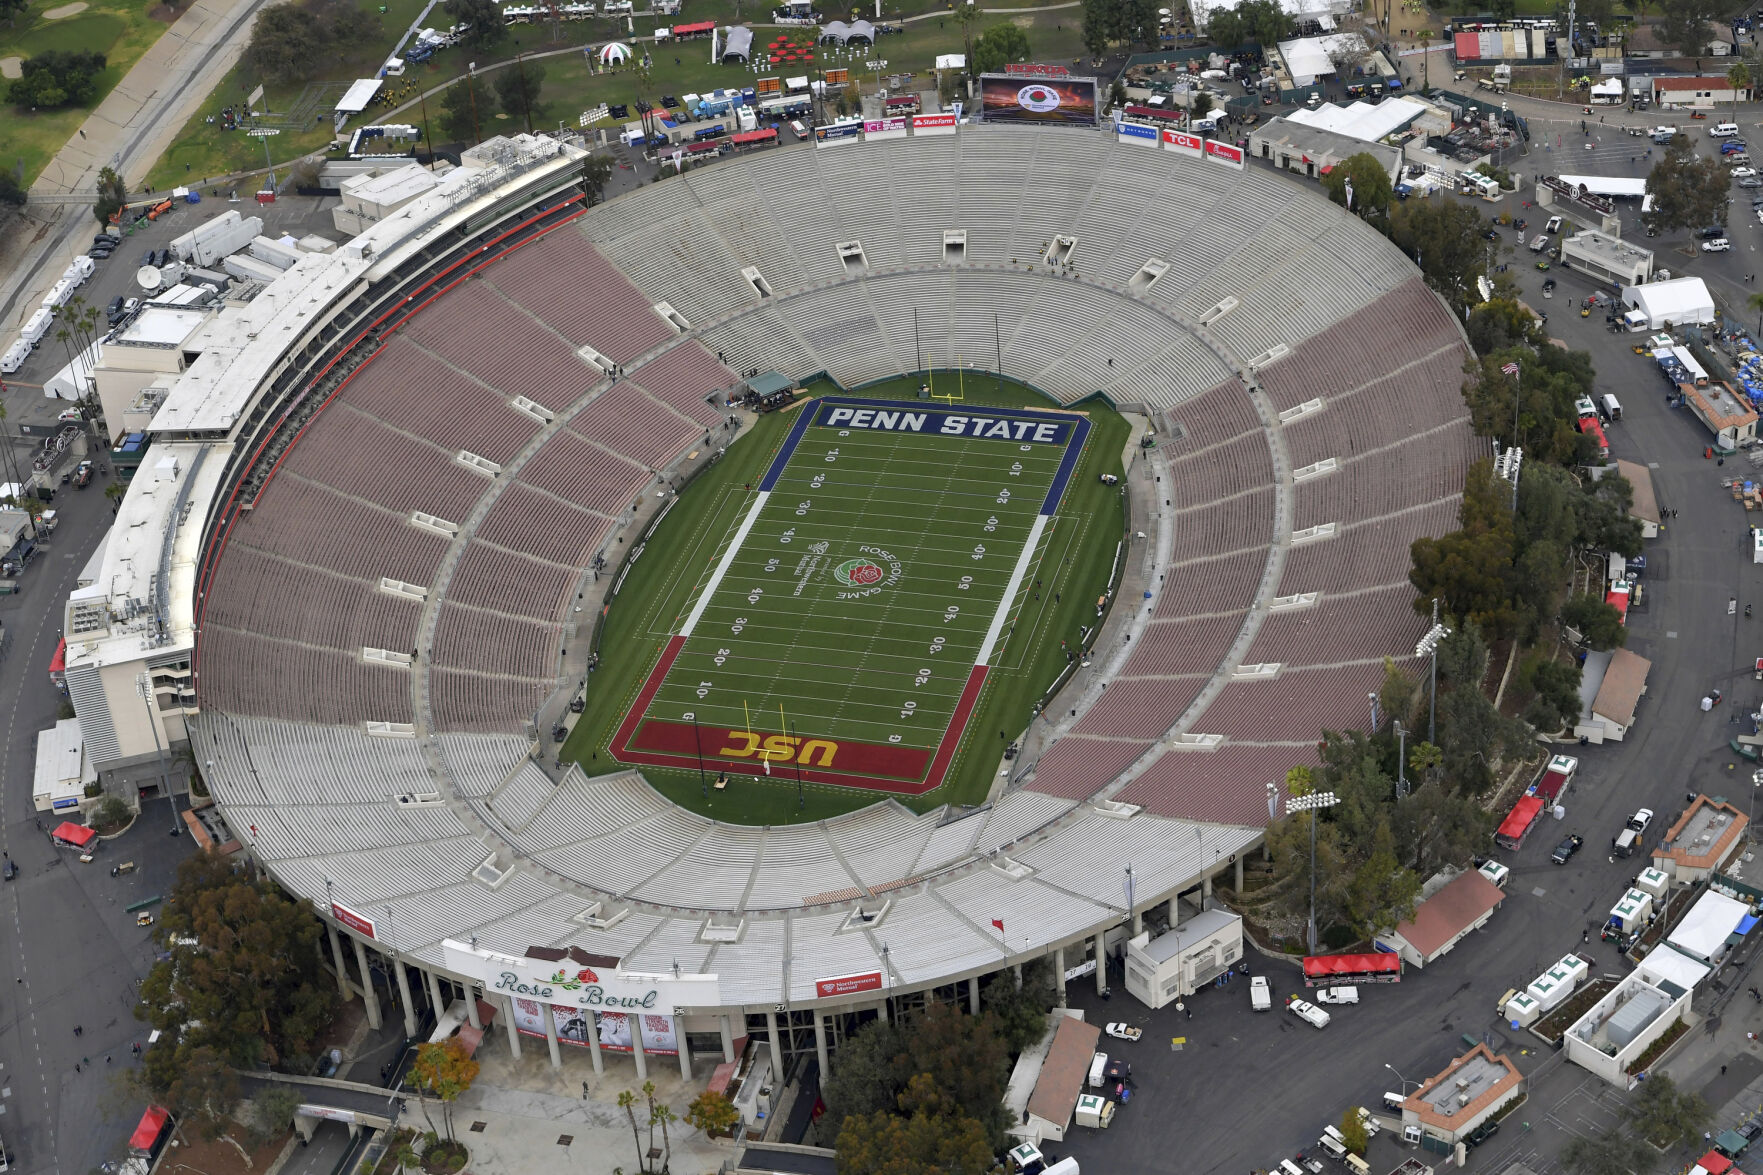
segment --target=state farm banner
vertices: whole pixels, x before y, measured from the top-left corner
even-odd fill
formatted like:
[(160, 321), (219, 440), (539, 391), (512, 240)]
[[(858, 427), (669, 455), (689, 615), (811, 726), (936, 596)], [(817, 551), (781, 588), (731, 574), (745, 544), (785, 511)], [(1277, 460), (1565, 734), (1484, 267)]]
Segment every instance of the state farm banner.
[(644, 1052), (651, 1054), (678, 1054), (678, 1040), (673, 1017), (647, 1014), (629, 1015), (622, 1013), (602, 1013), (599, 1018), (601, 1046), (618, 1051), (632, 1051), (632, 1021), (640, 1025), (641, 1036)]
[(866, 139), (880, 139), (903, 138), (907, 133), (907, 120), (904, 115), (879, 119), (866, 120), (864, 124), (864, 135)]
[(944, 135), (957, 133), (957, 115), (953, 113), (934, 113), (911, 116), (910, 123), (914, 135)]
[(817, 979), (815, 984), (817, 997), (822, 998), (836, 997), (881, 990), (883, 986), (883, 978), (880, 970), (863, 973), (836, 977)]
[(1200, 158), (1204, 153), (1204, 139), (1200, 136), (1166, 128), (1162, 133), (1162, 144), (1164, 148), (1194, 158)]
[(1158, 127), (1148, 124), (1121, 121), (1116, 123), (1116, 129), (1121, 142), (1134, 142), (1144, 145), (1156, 146), (1159, 138)]
[(1215, 140), (1206, 140), (1204, 148), (1206, 157), (1209, 161), (1241, 170), (1245, 168), (1245, 153), (1241, 148)]

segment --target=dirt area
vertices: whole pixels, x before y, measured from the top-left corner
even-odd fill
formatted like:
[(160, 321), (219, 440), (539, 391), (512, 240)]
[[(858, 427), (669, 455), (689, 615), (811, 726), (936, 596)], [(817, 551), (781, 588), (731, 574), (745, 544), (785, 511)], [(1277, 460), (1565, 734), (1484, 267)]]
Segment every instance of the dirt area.
[(42, 17), (47, 20), (60, 20), (76, 15), (86, 10), (90, 6), (83, 0), (77, 0), (77, 2), (62, 5), (44, 12)]
[(196, 1132), (179, 1130), (178, 1137), (181, 1143), (177, 1152), (177, 1162), (181, 1168), (201, 1171), (211, 1175), (261, 1175), (275, 1159), (286, 1143), (291, 1133), (281, 1135), (260, 1147), (249, 1151), (252, 1165), (247, 1169), (236, 1148), (224, 1141), (207, 1141)]

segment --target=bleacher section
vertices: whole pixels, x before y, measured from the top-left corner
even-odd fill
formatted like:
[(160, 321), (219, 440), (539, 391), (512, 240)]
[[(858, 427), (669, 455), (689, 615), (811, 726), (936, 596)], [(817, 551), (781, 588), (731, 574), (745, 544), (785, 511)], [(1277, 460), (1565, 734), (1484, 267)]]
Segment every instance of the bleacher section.
[[(1386, 654), (1403, 662), (1423, 624), (1405, 587), (1410, 542), (1451, 529), (1473, 444), (1458, 389), (1466, 349), (1459, 328), (1389, 241), (1280, 176), (1226, 169), (1093, 136), (985, 126), (946, 137), (764, 152), (644, 186), (500, 256), (488, 255), (394, 331), (310, 424), (219, 554), (200, 638), (196, 755), (231, 827), (289, 887), (367, 909), (394, 905), (399, 949), (434, 963), (448, 935), (516, 954), (544, 942), (621, 955), (632, 968), (715, 970), (726, 1004), (814, 998), (813, 979), (878, 967), (885, 938), (891, 983), (922, 983), (999, 964), (994, 917), (1042, 945), (1119, 921), (1119, 875), (1094, 861), (1132, 860), (1144, 893), (1167, 891), (1253, 842), (1267, 818), (1266, 783), (1314, 757), (1322, 728), (1361, 725)], [(1130, 656), (1094, 705), (1034, 763), (1031, 779), (972, 812), (915, 814), (891, 801), (822, 823), (766, 829), (715, 822), (673, 806), (633, 773), (556, 779), (533, 718), (557, 690), (569, 610), (588, 564), (666, 468), (723, 423), (722, 396), (746, 369), (831, 375), (849, 387), (915, 370), (925, 365), (996, 367), (1066, 403), (1097, 392), (1150, 409), (1172, 544)], [(1275, 471), (1337, 464), (1281, 490), (1294, 515), (1275, 527)], [(1083, 801), (1113, 789), (1146, 814), (1110, 819)], [(881, 931), (849, 930), (851, 900), (889, 909)], [(734, 941), (705, 940), (706, 912), (745, 916)], [(1055, 234), (1076, 239), (1067, 269), (1049, 271), (1043, 254)], [(1212, 750), (1172, 749), (1170, 733), (1181, 733), (1222, 735)], [(492, 853), (512, 870), (494, 887), (472, 873)], [(608, 929), (579, 920), (595, 900), (623, 915)], [(834, 245), (860, 240), (869, 264), (847, 270)], [(994, 868), (1000, 848), (1033, 867), (1029, 877)], [(1154, 256), (1170, 268), (1146, 289), (1133, 279)], [(966, 231), (964, 255), (944, 258), (943, 230)], [(1275, 425), (1278, 413), (1318, 398), (1323, 407)], [(1334, 531), (1294, 543), (1292, 529), (1325, 524)], [(1227, 298), (1236, 303), (1204, 329), (1196, 321)], [(665, 301), (689, 324), (683, 331), (653, 309)], [(1280, 668), (1230, 681), (1240, 663)], [(770, 288), (763, 297), (740, 271), (751, 265)], [(1304, 593), (1316, 599), (1266, 611), (1275, 599)]]

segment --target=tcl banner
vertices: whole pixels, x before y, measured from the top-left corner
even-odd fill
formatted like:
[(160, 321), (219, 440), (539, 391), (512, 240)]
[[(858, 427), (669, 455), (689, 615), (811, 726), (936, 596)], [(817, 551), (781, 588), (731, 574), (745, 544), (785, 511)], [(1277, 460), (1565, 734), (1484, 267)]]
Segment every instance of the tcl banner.
[(935, 113), (912, 116), (910, 122), (914, 135), (939, 135), (955, 133), (957, 128), (957, 116), (953, 113)]
[(1204, 153), (1204, 139), (1200, 136), (1166, 128), (1162, 133), (1163, 148), (1197, 158)]
[(372, 920), (334, 901), (330, 905), (333, 918), (340, 924), (370, 939), (375, 938), (375, 925)]
[(816, 981), (816, 993), (819, 998), (827, 998), (880, 990), (884, 984), (881, 971), (874, 971), (852, 975), (820, 979)]
[(902, 116), (868, 120), (864, 124), (864, 133), (866, 139), (883, 139), (905, 137), (907, 130), (907, 118)]
[(1214, 140), (1207, 140), (1204, 145), (1205, 155), (1210, 161), (1241, 170), (1245, 168), (1245, 152), (1240, 148)]

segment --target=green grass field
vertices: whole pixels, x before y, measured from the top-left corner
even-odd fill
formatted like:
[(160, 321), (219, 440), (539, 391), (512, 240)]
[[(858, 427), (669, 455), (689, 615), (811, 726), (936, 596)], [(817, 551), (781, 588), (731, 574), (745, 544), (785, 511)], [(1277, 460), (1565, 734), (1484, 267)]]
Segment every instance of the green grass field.
[(170, 25), (148, 15), (149, 4), (124, 0), (96, 0), (81, 12), (56, 20), (46, 19), (43, 13), (61, 8), (65, 0), (36, 0), (9, 25), (0, 22), (0, 58), (15, 57), (26, 58), (51, 50), (89, 50), (105, 54), (107, 65), (98, 78), (97, 94), (90, 107), (74, 107), (42, 112), (0, 104), (0, 161), (22, 174), (21, 182), (27, 189), (90, 113)]
[[(696, 624), (651, 702), (635, 744), (680, 765), (641, 765), (644, 775), (673, 800), (724, 819), (763, 824), (815, 819), (874, 803), (889, 793), (804, 780), (798, 797), (797, 767), (900, 778), (927, 770), (1003, 599), (1064, 447), (883, 432), (809, 426), (763, 508), (754, 513), (756, 489), (802, 409), (765, 417), (720, 462), (687, 488), (630, 568), (599, 632), (600, 670), (590, 679), (589, 704), (563, 752), (592, 774), (622, 769), (610, 746), (670, 640), (697, 610)], [(1041, 696), (1067, 665), (1061, 639), (1076, 645), (1106, 583), (1123, 524), (1119, 489), (1099, 482), (1099, 473), (1118, 473), (1127, 424), (1105, 404), (1094, 400), (1081, 406), (1091, 430), (1063, 497), (1029, 558), (988, 660), (990, 670), (940, 787), (895, 797), (915, 808), (982, 801), (994, 777), (1006, 739), (1021, 733)], [(983, 406), (1049, 408), (1046, 399), (982, 375), (964, 380), (964, 400), (952, 406), (915, 400), (916, 380), (862, 389), (857, 397), (958, 413)], [(695, 764), (702, 748), (710, 778), (722, 747), (753, 750), (748, 765), (773, 757), (771, 775), (731, 775), (726, 792), (704, 788)], [(707, 599), (704, 592), (744, 522), (749, 527)], [(763, 743), (781, 734), (797, 744)]]

